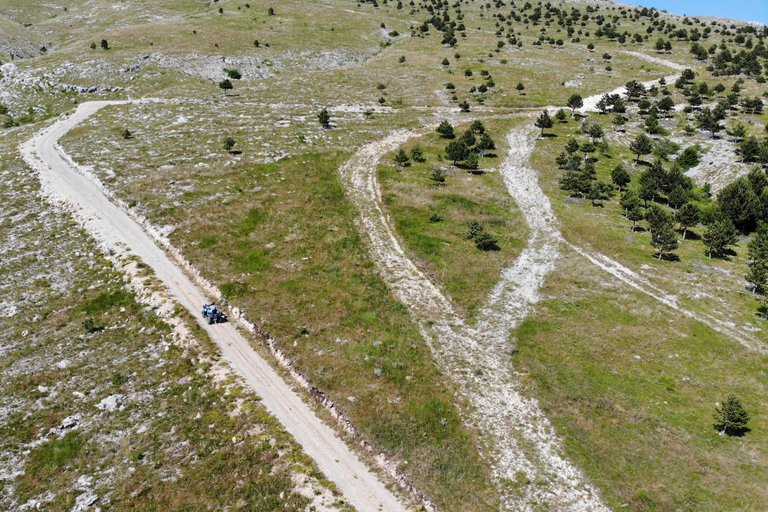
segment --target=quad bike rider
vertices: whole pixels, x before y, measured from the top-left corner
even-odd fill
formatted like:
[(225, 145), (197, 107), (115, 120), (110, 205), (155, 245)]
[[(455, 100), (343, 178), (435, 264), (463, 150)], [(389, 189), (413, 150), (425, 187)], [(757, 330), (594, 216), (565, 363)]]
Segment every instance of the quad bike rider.
[(219, 323), (224, 322), (226, 319), (223, 313), (217, 309), (216, 303), (212, 302), (211, 303), (203, 305), (202, 313), (202, 317), (207, 320), (207, 324)]

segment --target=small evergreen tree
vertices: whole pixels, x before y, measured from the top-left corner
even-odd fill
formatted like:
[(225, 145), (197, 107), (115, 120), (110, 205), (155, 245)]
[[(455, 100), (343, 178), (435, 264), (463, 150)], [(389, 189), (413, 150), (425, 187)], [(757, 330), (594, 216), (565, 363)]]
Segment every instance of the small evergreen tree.
[(445, 181), (445, 175), (441, 168), (436, 168), (432, 170), (430, 178), (436, 186), (440, 186), (444, 185)]
[(674, 223), (671, 214), (663, 207), (657, 204), (652, 204), (645, 213), (645, 219), (648, 221), (651, 233), (661, 229), (666, 226), (670, 226)]
[(473, 240), (477, 237), (484, 232), (483, 226), (479, 222), (475, 220), (467, 221), (467, 226), (468, 230), (465, 236), (466, 239)]
[(101, 44), (101, 48), (104, 50), (109, 50), (110, 48), (108, 43), (106, 39), (102, 39)]
[(659, 251), (658, 259), (661, 260), (665, 253), (670, 253), (678, 247), (676, 235), (672, 227), (671, 223), (666, 223), (653, 230), (651, 240), (652, 246)]
[(454, 138), (454, 129), (450, 123), (446, 120), (443, 120), (437, 128), (436, 131), (440, 134), (442, 138), (449, 139)]
[(567, 102), (567, 106), (572, 109), (572, 116), (575, 117), (575, 110), (583, 106), (583, 99), (581, 95), (574, 93), (569, 98)]
[(629, 212), (633, 208), (641, 206), (641, 200), (634, 191), (628, 190), (621, 198), (619, 202), (620, 206), (625, 210), (625, 214)]
[(693, 203), (686, 203), (677, 211), (676, 218), (683, 231), (683, 240), (686, 240), (687, 229), (697, 225), (700, 219), (700, 209)]
[(446, 151), (446, 155), (452, 160), (454, 165), (457, 165), (458, 162), (466, 159), (469, 153), (469, 149), (464, 142), (458, 141), (453, 141), (448, 144), (445, 149)]
[(726, 217), (721, 217), (711, 224), (705, 232), (702, 238), (703, 242), (708, 248), (708, 257), (712, 258), (712, 254), (720, 255), (727, 247), (737, 242), (737, 231), (730, 219)]
[(647, 155), (652, 152), (653, 146), (651, 139), (646, 136), (647, 135), (641, 133), (631, 142), (629, 147), (631, 151), (637, 155), (636, 163), (638, 163), (641, 156)]
[(631, 177), (628, 171), (621, 165), (617, 165), (611, 172), (611, 178), (613, 183), (618, 187), (620, 191), (627, 185), (631, 182)]
[(469, 148), (475, 145), (476, 141), (474, 134), (471, 129), (467, 129), (461, 136), (458, 140), (463, 143)]
[(495, 143), (488, 133), (483, 133), (480, 138), (476, 146), (479, 151), (481, 152), (482, 156), (487, 156), (487, 152), (496, 149)]
[(329, 128), (330, 126), (330, 116), (327, 110), (327, 108), (323, 108), (320, 113), (317, 114), (318, 120), (322, 128)]
[(411, 150), (411, 157), (415, 162), (419, 162), (420, 163), (425, 161), (422, 148), (419, 145), (415, 145)]
[(553, 122), (547, 110), (544, 110), (537, 120), (535, 122), (535, 126), (540, 128), (541, 132), (540, 136), (544, 136), (544, 129), (552, 128)]
[(632, 221), (632, 232), (634, 232), (636, 227), (636, 222), (643, 220), (645, 216), (642, 210), (639, 205), (633, 207), (628, 211), (627, 216), (628, 220)]
[(227, 95), (228, 91), (233, 89), (233, 85), (229, 79), (225, 79), (218, 84), (220, 88), (224, 91), (225, 96)]
[(232, 148), (235, 146), (236, 142), (234, 138), (228, 136), (223, 139), (223, 145), (224, 149), (228, 152), (231, 152)]
[(766, 282), (768, 279), (768, 269), (765, 261), (756, 261), (749, 265), (747, 275), (746, 273), (745, 278), (752, 286), (752, 293), (761, 293), (765, 292)]
[(470, 129), (473, 133), (477, 134), (481, 134), (485, 133), (485, 128), (483, 123), (479, 120), (474, 120), (470, 125)]
[(751, 430), (747, 425), (750, 419), (749, 415), (737, 397), (731, 394), (726, 401), (720, 407), (716, 407), (713, 417), (715, 421), (713, 426), (721, 435), (736, 436), (742, 436)]
[(476, 247), (482, 251), (486, 251), (499, 250), (497, 238), (491, 234), (484, 231), (474, 238)]
[(398, 166), (403, 167), (407, 166), (410, 160), (409, 156), (407, 154), (403, 148), (400, 148), (393, 159)]
[(475, 152), (469, 150), (468, 154), (464, 160), (464, 164), (467, 169), (474, 170), (478, 169), (479, 165), (478, 156)]

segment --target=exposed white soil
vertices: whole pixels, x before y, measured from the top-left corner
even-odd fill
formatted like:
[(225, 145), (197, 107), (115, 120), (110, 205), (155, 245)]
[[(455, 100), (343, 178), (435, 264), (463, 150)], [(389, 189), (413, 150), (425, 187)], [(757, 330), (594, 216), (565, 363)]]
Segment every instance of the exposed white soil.
[[(624, 96), (626, 95), (626, 86), (621, 86), (606, 93), (602, 93), (583, 98), (583, 106), (578, 110), (581, 112), (596, 112), (598, 103), (604, 94), (618, 94)], [(651, 56), (644, 53), (631, 51), (624, 51), (623, 53), (637, 57), (647, 61), (662, 65), (678, 71), (683, 71), (686, 67), (678, 63), (657, 57)], [(665, 82), (670, 83), (675, 82), (680, 75), (671, 75), (665, 77)], [(658, 79), (642, 82), (645, 87), (649, 87), (658, 83)]]
[[(688, 170), (685, 174), (693, 179), (699, 185), (710, 183), (714, 195), (727, 185), (742, 176), (746, 175), (755, 166), (740, 162), (740, 158), (735, 152), (735, 144), (722, 135), (716, 139), (697, 137), (696, 142), (700, 144), (703, 150), (700, 154), (700, 164)], [(682, 143), (680, 139), (674, 139), (678, 143)], [(687, 140), (685, 144), (691, 144)]]
[[(581, 472), (562, 456), (561, 443), (535, 400), (523, 396), (505, 352), (503, 334), (513, 327), (513, 319), (524, 316), (544, 275), (553, 267), (558, 237), (556, 230), (544, 227), (544, 235), (532, 227), (536, 240), (526, 260), (527, 270), (541, 276), (526, 283), (522, 295), (513, 293), (515, 271), (509, 272), (510, 282), (501, 286), (495, 306), (488, 309), (489, 336), (463, 323), (450, 302), (405, 254), (384, 211), (379, 184), (376, 179), (377, 164), (382, 156), (418, 134), (418, 132), (398, 131), (383, 139), (364, 146), (339, 171), (350, 198), (359, 210), (359, 228), (369, 238), (372, 255), (396, 297), (407, 305), (442, 369), (452, 377), (472, 406), (471, 416), (479, 431), (489, 433), (493, 459), (492, 470), (497, 481), (519, 481), (521, 477), (539, 481), (545, 485), (525, 485), (519, 490), (502, 489), (503, 508), (507, 510), (533, 510), (545, 503), (553, 510), (591, 511), (606, 510), (595, 488), (588, 483)], [(512, 150), (504, 165), (507, 179), (514, 180), (517, 169), (525, 169), (523, 180), (530, 180), (531, 201), (523, 203), (530, 208), (538, 199), (550, 204), (536, 183), (535, 172), (519, 165), (526, 160), (533, 147), (529, 128), (523, 135), (513, 132), (510, 136)], [(508, 323), (490, 326), (500, 316), (506, 318)], [(528, 213), (536, 216), (540, 209)]]
[(508, 135), (509, 152), (500, 169), (509, 193), (520, 208), (530, 229), (530, 237), (526, 247), (511, 267), (502, 270), (500, 281), (491, 292), (478, 320), (478, 330), (487, 342), (502, 351), (506, 348), (509, 334), (530, 311), (531, 307), (539, 298), (538, 291), (547, 275), (554, 269), (559, 253), (558, 248), (563, 239), (557, 226), (557, 222), (549, 201), (538, 184), (538, 174), (529, 167), (529, 160), (534, 148), (538, 130), (529, 123), (525, 128), (511, 131)]
[[(118, 252), (137, 255), (154, 270), (155, 276), (165, 284), (172, 295), (195, 316), (208, 297), (171, 259), (135, 221), (106, 197), (100, 184), (77, 172), (63, 155), (56, 142), (73, 127), (102, 107), (121, 102), (88, 102), (80, 105), (76, 112), (41, 131), (21, 146), (22, 155), (27, 163), (38, 172), (45, 194), (54, 201), (68, 204), (74, 211), (76, 217), (95, 238)], [(362, 511), (374, 510), (401, 511), (407, 510), (399, 501), (335, 434), (332, 429), (323, 423), (280, 376), (250, 346), (245, 338), (236, 328), (234, 322), (210, 326), (201, 324), (212, 340), (218, 344), (225, 359), (262, 398), (262, 403), (285, 427), (303, 447), (306, 453), (315, 460), (320, 470), (334, 483), (352, 505)]]
[(677, 296), (666, 292), (653, 284), (649, 280), (599, 252), (588, 250), (584, 248), (569, 244), (572, 249), (586, 258), (592, 263), (634, 288), (657, 300), (668, 307), (705, 324), (717, 331), (731, 337), (749, 349), (766, 352), (765, 344), (751, 338), (745, 338), (737, 325), (733, 322), (721, 319), (703, 312), (695, 312), (679, 305)]

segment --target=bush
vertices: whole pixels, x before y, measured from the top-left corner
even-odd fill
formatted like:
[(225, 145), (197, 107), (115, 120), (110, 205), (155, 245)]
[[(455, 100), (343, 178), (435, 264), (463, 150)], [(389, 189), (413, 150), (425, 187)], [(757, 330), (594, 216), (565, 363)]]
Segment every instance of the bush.
[(497, 240), (494, 236), (487, 232), (483, 231), (482, 233), (475, 238), (475, 243), (477, 248), (483, 251), (487, 251), (500, 250), (497, 244)]
[(474, 240), (485, 231), (482, 226), (477, 220), (472, 220), (467, 223), (468, 231), (466, 237), (466, 239)]

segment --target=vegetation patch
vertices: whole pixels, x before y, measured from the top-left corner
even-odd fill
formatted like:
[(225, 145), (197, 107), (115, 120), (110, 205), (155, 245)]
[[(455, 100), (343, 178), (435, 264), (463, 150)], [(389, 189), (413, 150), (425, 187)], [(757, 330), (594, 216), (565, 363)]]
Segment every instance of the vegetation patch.
[[(444, 131), (460, 141), (469, 131), (475, 139), (463, 160), (474, 154), (477, 166), (453, 165), (446, 151), (452, 140), (441, 133), (426, 136), (414, 141), (403, 149), (405, 153), (418, 156), (410, 159), (407, 167), (390, 163), (398, 155), (384, 157), (378, 173), (384, 201), (393, 219), (397, 233), (401, 236), (414, 258), (470, 318), (475, 316), (488, 294), (498, 281), (501, 269), (509, 265), (524, 247), (527, 227), (519, 211), (507, 192), (498, 168), (506, 148), (501, 142), (505, 133), (515, 123), (507, 121), (486, 121), (485, 124), (464, 125)], [(482, 135), (491, 137), (494, 148), (476, 149)]]

